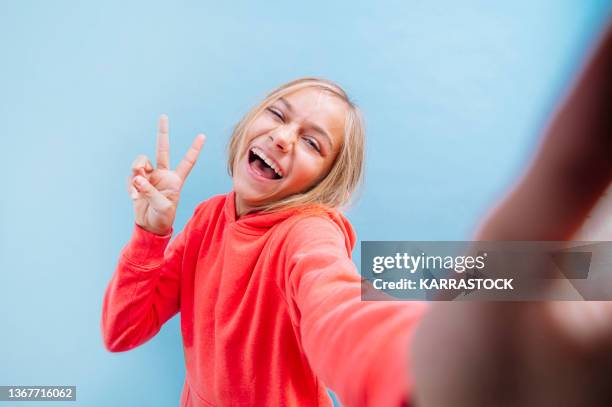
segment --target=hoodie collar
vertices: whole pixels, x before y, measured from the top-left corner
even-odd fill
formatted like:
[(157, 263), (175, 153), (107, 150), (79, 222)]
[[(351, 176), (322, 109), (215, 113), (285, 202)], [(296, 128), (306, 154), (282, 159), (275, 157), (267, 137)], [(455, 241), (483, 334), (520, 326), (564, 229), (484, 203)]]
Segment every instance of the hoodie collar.
[(232, 191), (227, 194), (224, 206), (224, 212), (229, 224), (243, 232), (254, 235), (262, 235), (273, 226), (283, 221), (293, 215), (300, 211), (296, 208), (294, 208), (270, 212), (253, 212), (242, 216), (236, 220), (235, 191)]
[(294, 215), (310, 212), (316, 213), (327, 217), (338, 226), (345, 239), (345, 244), (349, 257), (356, 242), (356, 235), (349, 221), (338, 210), (314, 205), (304, 208), (292, 208), (271, 212), (255, 212), (244, 215), (236, 220), (235, 197), (235, 191), (232, 191), (226, 195), (226, 200), (224, 204), (224, 214), (230, 225), (242, 232), (253, 235), (262, 235), (275, 225)]

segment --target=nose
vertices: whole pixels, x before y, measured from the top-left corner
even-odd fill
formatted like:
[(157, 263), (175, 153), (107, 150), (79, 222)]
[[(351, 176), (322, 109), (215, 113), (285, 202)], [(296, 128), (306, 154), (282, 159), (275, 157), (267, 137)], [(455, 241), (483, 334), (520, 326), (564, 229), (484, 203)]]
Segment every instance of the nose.
[(297, 129), (293, 126), (284, 126), (284, 127), (269, 135), (274, 147), (284, 152), (289, 152), (297, 138)]

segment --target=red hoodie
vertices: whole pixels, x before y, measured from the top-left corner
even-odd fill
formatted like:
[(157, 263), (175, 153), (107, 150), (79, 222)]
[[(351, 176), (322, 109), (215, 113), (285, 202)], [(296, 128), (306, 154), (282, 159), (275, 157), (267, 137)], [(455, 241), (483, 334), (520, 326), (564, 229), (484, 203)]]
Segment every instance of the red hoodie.
[(167, 320), (180, 311), (186, 370), (180, 406), (288, 406), (328, 406), (332, 404), (326, 390), (328, 385), (346, 406), (397, 406), (408, 397), (407, 353), (410, 335), (424, 308), (421, 303), (379, 302), (361, 302), (361, 279), (350, 257), (356, 236), (348, 221), (336, 211), (290, 209), (271, 213), (255, 213), (236, 218), (234, 196), (233, 192), (206, 200), (200, 204), (182, 232), (168, 245), (171, 235), (157, 236), (135, 225), (132, 238), (122, 251), (117, 268), (106, 290), (102, 313), (102, 329), (105, 347), (114, 352), (130, 350), (144, 343), (156, 334)]

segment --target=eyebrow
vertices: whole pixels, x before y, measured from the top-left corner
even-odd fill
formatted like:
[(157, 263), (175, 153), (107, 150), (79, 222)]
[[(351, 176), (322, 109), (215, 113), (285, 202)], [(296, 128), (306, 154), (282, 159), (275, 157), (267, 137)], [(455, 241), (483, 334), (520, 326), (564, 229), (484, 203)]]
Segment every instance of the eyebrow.
[[(321, 135), (325, 138), (326, 138), (330, 148), (331, 149), (333, 150), (333, 142), (330, 136), (324, 129), (317, 125), (318, 124), (308, 122), (308, 127), (312, 128), (313, 130)], [(287, 109), (290, 113), (294, 113), (294, 110), (292, 105), (285, 98), (281, 97), (281, 98), (277, 99), (284, 104)]]

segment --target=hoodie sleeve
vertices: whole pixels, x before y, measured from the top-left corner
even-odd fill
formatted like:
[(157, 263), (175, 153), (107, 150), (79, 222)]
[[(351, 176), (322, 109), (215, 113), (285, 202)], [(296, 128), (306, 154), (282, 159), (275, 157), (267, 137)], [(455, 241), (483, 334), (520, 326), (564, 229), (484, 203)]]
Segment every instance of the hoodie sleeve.
[(145, 230), (138, 225), (134, 225), (133, 234), (128, 244), (123, 248), (114, 274), (106, 289), (103, 302), (101, 327), (105, 346), (109, 351), (117, 352), (130, 350), (146, 342), (157, 333), (165, 322), (179, 311), (179, 299), (181, 266), (185, 242), (185, 232), (179, 233), (168, 247), (172, 235), (159, 236)]
[(425, 304), (416, 302), (376, 301), (370, 302), (361, 300), (361, 278), (347, 251), (347, 232), (331, 220), (323, 217), (309, 217), (296, 223), (288, 235), (286, 246), (285, 289), (291, 315), (300, 332), (302, 345), (308, 360), (318, 377), (337, 394), (344, 405), (351, 406), (400, 406), (410, 399), (410, 385), (408, 353), (410, 338), (414, 327), (425, 309)]

